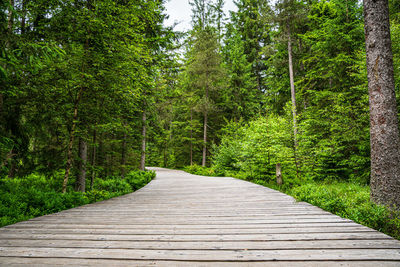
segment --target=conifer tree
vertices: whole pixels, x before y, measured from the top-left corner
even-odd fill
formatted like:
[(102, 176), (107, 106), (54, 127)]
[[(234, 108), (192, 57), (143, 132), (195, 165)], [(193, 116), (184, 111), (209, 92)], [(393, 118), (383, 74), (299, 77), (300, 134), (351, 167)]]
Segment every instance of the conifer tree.
[(370, 129), (371, 151), (371, 199), (375, 202), (400, 209), (400, 142), (397, 106), (396, 102), (392, 53), (389, 20), (388, 0), (364, 0), (364, 14), (368, 79), (368, 83), (370, 107)]

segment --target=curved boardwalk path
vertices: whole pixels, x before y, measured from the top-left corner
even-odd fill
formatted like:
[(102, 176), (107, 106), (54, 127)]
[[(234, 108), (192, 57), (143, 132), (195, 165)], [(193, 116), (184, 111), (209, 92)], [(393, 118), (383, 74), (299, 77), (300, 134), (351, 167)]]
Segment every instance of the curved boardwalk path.
[(7, 266), (19, 265), (40, 266), (55, 266), (59, 265), (80, 266), (92, 265), (97, 266), (400, 266), (400, 243), (386, 235), (331, 214), (306, 203), (296, 203), (292, 197), (273, 190), (237, 179), (195, 176), (181, 171), (154, 168), (157, 172), (157, 177), (149, 185), (134, 193), (106, 201), (84, 206), (22, 222), (0, 229), (0, 265)]

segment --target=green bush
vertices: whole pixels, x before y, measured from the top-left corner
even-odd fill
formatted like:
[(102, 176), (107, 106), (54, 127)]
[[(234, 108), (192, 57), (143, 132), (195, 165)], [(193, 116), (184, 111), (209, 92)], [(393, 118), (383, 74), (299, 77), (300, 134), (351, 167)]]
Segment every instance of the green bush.
[(217, 169), (212, 168), (204, 167), (194, 164), (194, 165), (184, 167), (183, 170), (189, 173), (197, 175), (208, 176), (224, 176), (224, 172), (220, 171), (215, 170)]
[(371, 202), (369, 198), (370, 194), (370, 190), (369, 186), (352, 183), (333, 181), (335, 182), (317, 183), (309, 183), (292, 188), (287, 192), (300, 201), (304, 201), (345, 218), (351, 219), (356, 222), (388, 234), (400, 240), (400, 216), (383, 206), (377, 205)]
[(93, 189), (85, 193), (72, 191), (73, 179), (69, 183), (69, 191), (63, 194), (60, 191), (63, 179), (63, 173), (59, 172), (49, 178), (39, 174), (32, 174), (25, 177), (17, 178), (13, 179), (7, 178), (0, 179), (0, 227), (39, 216), (57, 212), (93, 202), (104, 200), (134, 191), (144, 186), (155, 177), (155, 172), (131, 171), (124, 180), (121, 177), (111, 176), (104, 179), (96, 178)]
[(131, 171), (133, 172), (129, 172), (126, 176), (125, 179), (127, 182), (131, 187), (133, 191), (135, 191), (141, 188), (151, 181), (156, 175), (157, 174), (153, 171), (145, 171), (147, 172), (139, 171)]
[(94, 183), (94, 190), (106, 191), (111, 192), (128, 193), (132, 191), (132, 189), (130, 185), (126, 180), (119, 178), (121, 177), (110, 176), (112, 177), (108, 177), (105, 179), (96, 179)]

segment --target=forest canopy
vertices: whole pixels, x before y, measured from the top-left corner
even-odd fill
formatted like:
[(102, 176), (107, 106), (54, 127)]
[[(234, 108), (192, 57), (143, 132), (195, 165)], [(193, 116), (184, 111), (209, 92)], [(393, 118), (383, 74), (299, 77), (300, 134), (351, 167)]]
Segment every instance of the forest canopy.
[[(240, 173), (253, 179), (274, 180), (276, 163), (281, 164), (284, 183), (300, 184), (306, 181), (341, 180), (368, 184), (370, 179), (370, 136), (368, 90), (363, 11), (363, 5), (357, 0), (280, 0), (272, 2), (264, 0), (235, 0), (237, 10), (226, 16), (223, 11), (224, 0), (191, 0), (193, 28), (186, 32), (177, 32), (171, 27), (163, 26), (166, 16), (164, 1), (60, 0), (7, 0), (0, 3), (0, 176), (16, 179), (35, 173), (51, 176), (61, 171), (65, 181), (58, 187), (65, 192), (73, 179), (75, 190), (86, 192), (86, 184), (111, 175), (124, 176), (130, 171), (147, 166), (180, 167), (197, 164), (211, 167), (219, 174)], [(396, 97), (400, 101), (400, 4), (398, 0), (389, 0), (389, 8)]]

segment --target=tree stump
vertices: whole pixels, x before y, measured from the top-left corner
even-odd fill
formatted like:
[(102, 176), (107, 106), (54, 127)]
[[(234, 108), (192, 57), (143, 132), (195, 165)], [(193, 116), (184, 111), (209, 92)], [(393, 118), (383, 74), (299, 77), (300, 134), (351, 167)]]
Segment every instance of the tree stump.
[(281, 168), (281, 164), (279, 163), (277, 163), (276, 166), (276, 180), (278, 185), (282, 185), (283, 181), (282, 180)]

